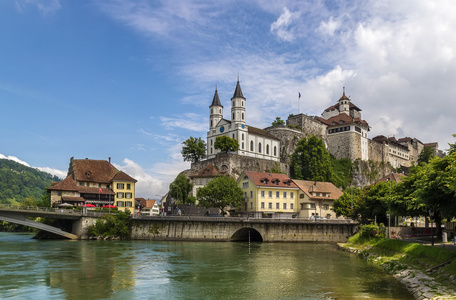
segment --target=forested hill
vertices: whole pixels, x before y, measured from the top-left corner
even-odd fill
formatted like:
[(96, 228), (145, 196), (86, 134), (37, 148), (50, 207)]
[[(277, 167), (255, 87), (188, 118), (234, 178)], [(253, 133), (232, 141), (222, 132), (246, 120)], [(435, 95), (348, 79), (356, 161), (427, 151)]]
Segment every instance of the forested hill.
[(61, 181), (61, 179), (55, 176), (24, 165), (8, 159), (0, 159), (0, 203), (7, 204), (17, 204), (23, 202), (28, 197), (34, 197), (36, 201), (40, 201), (42, 196), (46, 189), (46, 188), (50, 186), (52, 181)]

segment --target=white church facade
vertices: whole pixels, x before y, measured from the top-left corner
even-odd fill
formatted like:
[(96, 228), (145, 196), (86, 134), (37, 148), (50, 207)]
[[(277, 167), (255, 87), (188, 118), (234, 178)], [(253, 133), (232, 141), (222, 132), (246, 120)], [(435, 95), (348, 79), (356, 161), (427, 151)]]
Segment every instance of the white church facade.
[(276, 161), (280, 162), (280, 143), (279, 139), (264, 130), (246, 125), (246, 112), (245, 105), (246, 98), (244, 97), (238, 80), (233, 97), (231, 99), (231, 120), (223, 119), (223, 107), (221, 103), (216, 89), (210, 109), (209, 128), (207, 135), (207, 158), (210, 159), (215, 157), (220, 151), (214, 147), (216, 138), (220, 136), (227, 136), (237, 140), (239, 144), (239, 150), (231, 153), (239, 155)]

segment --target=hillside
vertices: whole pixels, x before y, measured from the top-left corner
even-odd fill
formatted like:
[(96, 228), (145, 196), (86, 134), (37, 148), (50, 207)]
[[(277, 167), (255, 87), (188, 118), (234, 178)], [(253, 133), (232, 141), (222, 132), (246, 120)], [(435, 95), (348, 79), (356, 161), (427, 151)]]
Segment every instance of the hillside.
[(5, 204), (15, 204), (23, 202), (28, 197), (34, 197), (38, 202), (48, 186), (50, 186), (52, 181), (61, 181), (58, 177), (45, 172), (43, 172), (8, 159), (0, 159), (0, 203)]

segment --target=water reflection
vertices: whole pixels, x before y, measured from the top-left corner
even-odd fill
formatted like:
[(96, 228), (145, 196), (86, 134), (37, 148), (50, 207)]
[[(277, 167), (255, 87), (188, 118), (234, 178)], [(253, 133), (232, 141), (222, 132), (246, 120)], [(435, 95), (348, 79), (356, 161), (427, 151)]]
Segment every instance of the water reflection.
[(250, 249), (247, 243), (146, 242), (141, 241), (121, 242), (89, 241), (35, 241), (16, 234), (0, 233), (0, 298), (71, 299), (265, 299), (354, 299), (362, 297), (388, 299), (413, 299), (412, 295), (392, 277), (373, 267), (355, 256), (335, 250), (335, 245), (295, 243), (252, 243)]

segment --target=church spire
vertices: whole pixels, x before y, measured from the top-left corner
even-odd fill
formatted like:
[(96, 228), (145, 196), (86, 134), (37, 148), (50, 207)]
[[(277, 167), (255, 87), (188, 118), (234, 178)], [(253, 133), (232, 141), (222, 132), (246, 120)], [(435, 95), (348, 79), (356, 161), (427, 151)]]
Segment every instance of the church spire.
[(210, 106), (210, 107), (213, 106), (221, 106), (223, 109), (223, 106), (222, 106), (218, 95), (217, 86), (215, 92), (212, 103)]
[(242, 92), (239, 81), (239, 76), (238, 79), (234, 94), (232, 98), (243, 98), (245, 99)]

